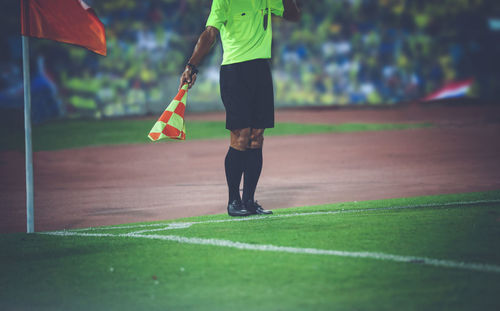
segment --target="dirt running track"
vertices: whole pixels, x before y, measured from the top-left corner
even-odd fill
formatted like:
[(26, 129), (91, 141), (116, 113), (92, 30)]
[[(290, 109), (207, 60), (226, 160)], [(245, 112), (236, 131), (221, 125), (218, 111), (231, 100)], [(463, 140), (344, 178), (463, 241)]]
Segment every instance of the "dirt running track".
[[(428, 129), (376, 132), (369, 132), (266, 138), (264, 153), (264, 169), (256, 196), (263, 206), (270, 209), (348, 201), (493, 190), (500, 190), (500, 109), (494, 106), (422, 107), (412, 106), (406, 108), (386, 110), (355, 110), (279, 111), (277, 117), (279, 121), (334, 122), (402, 122), (433, 121), (436, 127)], [(198, 215), (224, 213), (227, 199), (223, 163), (227, 145), (226, 140), (186, 141), (187, 142), (87, 148), (35, 153), (35, 225), (37, 231), (151, 221)], [(24, 158), (21, 152), (0, 152), (0, 232), (25, 232)], [(191, 119), (223, 120), (223, 115), (218, 113), (203, 116), (193, 115)]]

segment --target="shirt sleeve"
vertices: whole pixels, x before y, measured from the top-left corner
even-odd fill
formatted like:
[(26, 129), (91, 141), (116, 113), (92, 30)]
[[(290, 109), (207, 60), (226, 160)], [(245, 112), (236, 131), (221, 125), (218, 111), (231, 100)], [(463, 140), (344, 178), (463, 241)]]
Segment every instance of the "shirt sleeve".
[(269, 0), (271, 9), (271, 13), (277, 16), (278, 16), (282, 17), (283, 15), (284, 10), (283, 1), (281, 0)]
[(227, 20), (227, 16), (228, 6), (227, 0), (213, 0), (209, 17), (208, 18), (206, 25), (206, 27), (211, 26), (217, 28), (220, 32), (222, 25), (224, 25), (225, 24)]

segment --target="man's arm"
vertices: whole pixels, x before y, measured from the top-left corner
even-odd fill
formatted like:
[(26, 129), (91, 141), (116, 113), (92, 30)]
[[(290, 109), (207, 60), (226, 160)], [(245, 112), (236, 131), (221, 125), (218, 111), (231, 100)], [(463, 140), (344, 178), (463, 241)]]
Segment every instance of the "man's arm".
[(283, 4), (284, 8), (283, 17), (286, 20), (296, 22), (300, 20), (301, 14), (300, 10), (297, 5), (295, 1), (296, 0), (283, 0)]
[[(200, 36), (195, 47), (192, 55), (188, 62), (188, 63), (193, 65), (198, 66), (209, 51), (215, 42), (218, 35), (219, 35), (219, 31), (216, 27), (208, 26), (205, 30)], [(189, 89), (193, 86), (196, 80), (197, 74), (192, 72), (192, 67), (186, 65), (185, 69), (181, 76), (180, 81), (179, 90), (186, 81), (189, 85)]]

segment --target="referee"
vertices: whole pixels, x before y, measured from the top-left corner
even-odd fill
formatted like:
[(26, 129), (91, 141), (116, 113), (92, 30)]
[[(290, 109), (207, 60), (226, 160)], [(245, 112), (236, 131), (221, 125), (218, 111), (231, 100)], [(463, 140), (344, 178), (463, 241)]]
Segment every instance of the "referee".
[[(265, 128), (274, 128), (274, 103), (273, 86), (269, 60), (271, 56), (272, 28), (270, 13), (291, 21), (299, 21), (300, 11), (294, 0), (213, 0), (206, 27), (199, 39), (180, 79), (180, 86), (187, 81), (190, 89), (194, 84), (198, 73), (197, 67), (216, 41), (217, 37), (220, 33), (223, 49), (223, 59), (220, 71), (220, 92), (226, 112), (226, 129), (230, 130), (230, 146), (225, 159), (225, 170), (229, 196), (227, 209), (230, 216), (245, 216), (253, 214), (272, 214), (271, 211), (264, 209), (253, 199), (262, 168), (263, 161), (262, 152)], [(244, 181), (242, 198), (239, 189), (242, 177)]]

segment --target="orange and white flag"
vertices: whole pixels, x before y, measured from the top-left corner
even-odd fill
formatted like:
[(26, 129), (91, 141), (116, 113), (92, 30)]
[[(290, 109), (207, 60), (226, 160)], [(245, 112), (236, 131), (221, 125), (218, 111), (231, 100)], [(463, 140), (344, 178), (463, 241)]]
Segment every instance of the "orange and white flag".
[(184, 117), (187, 100), (188, 84), (184, 84), (181, 88), (178, 93), (170, 103), (160, 117), (151, 130), (148, 136), (152, 141), (156, 141), (160, 139), (166, 138), (182, 140), (185, 140), (186, 136), (185, 120)]

